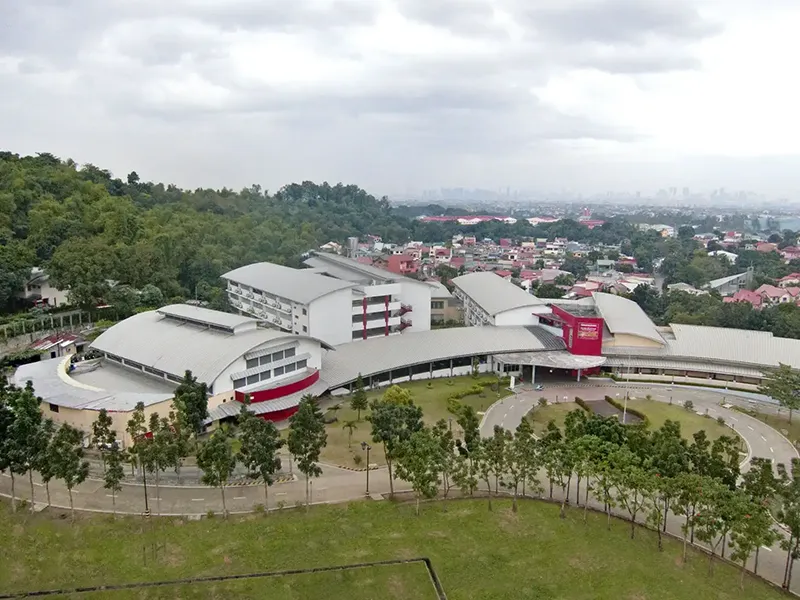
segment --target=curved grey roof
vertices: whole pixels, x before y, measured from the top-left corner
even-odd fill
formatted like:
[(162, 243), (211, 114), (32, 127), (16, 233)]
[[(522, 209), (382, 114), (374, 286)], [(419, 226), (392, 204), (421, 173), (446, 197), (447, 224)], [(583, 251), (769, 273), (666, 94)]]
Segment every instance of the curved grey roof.
[(308, 304), (316, 299), (336, 291), (354, 287), (356, 284), (312, 272), (304, 269), (296, 269), (267, 262), (261, 262), (240, 267), (222, 275), (223, 279), (242, 284), (303, 304)]
[(665, 341), (658, 331), (655, 325), (637, 303), (617, 295), (598, 292), (594, 292), (593, 297), (597, 309), (604, 320), (606, 326), (611, 333), (615, 335), (619, 334), (636, 336), (653, 341), (663, 345)]
[(359, 373), (366, 376), (423, 363), (474, 355), (553, 350), (564, 350), (564, 341), (539, 327), (482, 326), (432, 330), (375, 338), (340, 345), (336, 347), (336, 352), (328, 352), (323, 355), (322, 366), (322, 376), (334, 388), (355, 380)]
[[(62, 370), (70, 359), (69, 356), (41, 361), (20, 366), (14, 374), (14, 383), (19, 386), (25, 386), (28, 381), (32, 383), (35, 393), (46, 402), (62, 407), (83, 410), (101, 410), (126, 412), (134, 409), (137, 403), (141, 402), (148, 406), (172, 399), (174, 394), (166, 388), (173, 387), (163, 381), (164, 392), (144, 392), (103, 390), (84, 385), (76, 381)], [(135, 378), (137, 374), (131, 371), (130, 376)], [(140, 374), (139, 377), (147, 377)]]
[(163, 316), (157, 311), (148, 311), (133, 316), (113, 326), (98, 337), (90, 346), (96, 350), (115, 355), (142, 365), (180, 377), (188, 370), (200, 381), (210, 385), (230, 365), (241, 356), (268, 342), (283, 339), (314, 339), (259, 327), (233, 334)]
[(493, 316), (506, 311), (529, 306), (543, 306), (547, 303), (492, 272), (476, 272), (459, 276), (452, 279), (452, 283), (490, 315)]

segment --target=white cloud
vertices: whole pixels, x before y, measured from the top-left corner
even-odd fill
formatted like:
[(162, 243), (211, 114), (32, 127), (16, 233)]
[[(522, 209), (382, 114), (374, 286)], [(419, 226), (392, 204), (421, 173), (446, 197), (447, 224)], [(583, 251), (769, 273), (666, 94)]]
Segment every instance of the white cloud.
[[(347, 180), (381, 191), (437, 185), (608, 188), (752, 184), (764, 172), (763, 189), (800, 187), (800, 169), (773, 166), (796, 165), (800, 154), (799, 85), (794, 81), (794, 57), (800, 55), (800, 7), (790, 0), (776, 0), (765, 6), (757, 0), (356, 0), (178, 0), (170, 1), (31, 0), (13, 5), (0, 29), (0, 109), (15, 118), (0, 120), (0, 137), (10, 150), (23, 153), (46, 151), (107, 167), (119, 174), (135, 169), (145, 177), (188, 185), (242, 186), (257, 181), (270, 188), (301, 178)], [(759, 172), (760, 157), (783, 155)], [(715, 169), (681, 167), (706, 159)], [(742, 158), (752, 171), (743, 179)]]

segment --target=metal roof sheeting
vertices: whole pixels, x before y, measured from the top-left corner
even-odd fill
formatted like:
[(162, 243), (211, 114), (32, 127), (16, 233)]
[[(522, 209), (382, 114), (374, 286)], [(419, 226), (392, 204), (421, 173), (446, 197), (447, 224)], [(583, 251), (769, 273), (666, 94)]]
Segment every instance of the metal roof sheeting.
[(336, 351), (323, 353), (322, 375), (335, 388), (355, 380), (359, 373), (366, 376), (423, 363), (465, 356), (548, 350), (563, 350), (565, 346), (563, 340), (538, 327), (502, 327), (484, 326), (434, 330), (419, 332), (409, 332), (396, 336), (379, 337), (337, 346)]
[(133, 316), (111, 327), (97, 338), (90, 346), (96, 349), (181, 378), (187, 369), (200, 381), (211, 385), (227, 367), (240, 357), (266, 343), (276, 340), (299, 339), (303, 337), (271, 329), (255, 328), (236, 334), (231, 334), (161, 316), (155, 311), (148, 311)]
[(617, 295), (598, 292), (594, 292), (593, 297), (596, 307), (610, 332), (615, 335), (631, 335), (636, 336), (663, 344), (666, 343), (650, 319), (637, 303)]
[(233, 314), (185, 304), (174, 304), (160, 308), (156, 312), (168, 317), (190, 321), (202, 324), (212, 325), (232, 329), (245, 325), (256, 325), (259, 321), (251, 317)]
[(174, 394), (166, 392), (160, 393), (116, 392), (91, 388), (75, 382), (63, 372), (63, 377), (59, 374), (59, 369), (64, 369), (70, 357), (40, 361), (20, 366), (14, 374), (14, 383), (19, 386), (25, 386), (28, 380), (32, 382), (36, 394), (46, 402), (67, 408), (90, 410), (98, 410), (105, 409), (109, 411), (124, 412), (133, 410), (138, 402), (143, 402), (147, 406), (170, 400)]
[[(318, 396), (328, 389), (330, 385), (324, 381), (319, 380), (306, 389), (296, 393), (273, 400), (251, 403), (250, 408), (251, 412), (258, 415), (273, 412), (285, 410), (299, 405), (301, 398), (306, 395)], [(213, 409), (209, 410), (209, 415), (205, 422), (207, 424), (226, 417), (232, 417), (236, 416), (240, 413), (242, 404), (237, 401), (223, 403)]]
[(453, 284), (469, 297), (487, 313), (492, 316), (513, 309), (530, 306), (544, 306), (545, 302), (503, 278), (491, 272), (477, 272), (459, 276), (451, 280)]
[(353, 287), (355, 284), (301, 269), (296, 269), (267, 262), (261, 262), (244, 266), (224, 274), (221, 278), (248, 286), (306, 305), (316, 299), (336, 291)]

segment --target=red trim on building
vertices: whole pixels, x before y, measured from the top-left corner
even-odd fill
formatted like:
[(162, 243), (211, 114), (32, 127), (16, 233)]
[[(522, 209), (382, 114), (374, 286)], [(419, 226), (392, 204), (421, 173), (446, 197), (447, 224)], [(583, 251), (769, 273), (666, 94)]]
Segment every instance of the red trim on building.
[(274, 422), (279, 422), (287, 419), (297, 412), (298, 407), (291, 407), (283, 410), (266, 413), (259, 415), (262, 419)]
[(388, 295), (384, 297), (385, 301), (385, 314), (384, 312), (385, 320), (385, 336), (389, 336), (389, 297)]
[[(293, 394), (301, 391), (311, 386), (319, 380), (320, 374), (317, 369), (312, 373), (304, 378), (285, 385), (258, 391), (250, 392), (250, 397), (251, 403), (255, 403), (272, 400)], [(235, 395), (236, 402), (244, 402), (245, 393), (236, 390)]]
[(367, 299), (366, 297), (362, 299), (363, 313), (363, 322), (362, 339), (367, 339)]

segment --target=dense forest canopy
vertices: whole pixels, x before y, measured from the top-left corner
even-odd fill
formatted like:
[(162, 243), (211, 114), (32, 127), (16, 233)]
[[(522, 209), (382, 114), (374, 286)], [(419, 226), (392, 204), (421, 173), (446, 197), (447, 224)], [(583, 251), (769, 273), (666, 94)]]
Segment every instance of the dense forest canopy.
[(292, 183), (271, 194), (256, 184), (240, 191), (203, 189), (185, 190), (174, 185), (142, 181), (134, 170), (123, 179), (91, 164), (80, 165), (45, 153), (25, 157), (0, 151), (0, 311), (14, 309), (14, 300), (34, 266), (44, 267), (59, 286), (69, 287), (75, 303), (87, 307), (107, 299), (109, 279), (140, 289), (149, 284), (157, 286), (167, 298), (198, 296), (209, 301), (219, 296), (220, 274), (249, 262), (268, 261), (297, 266), (303, 253), (330, 240), (344, 242), (348, 236), (378, 235), (388, 242), (445, 242), (458, 232), (490, 238), (531, 236), (552, 238), (561, 236), (580, 241), (614, 243), (622, 239), (643, 239), (636, 247), (648, 259), (653, 247), (625, 220), (613, 220), (592, 231), (572, 219), (534, 227), (522, 220), (513, 225), (490, 221), (466, 228), (453, 223), (424, 223), (391, 207), (386, 197), (378, 199), (357, 186), (338, 184)]

